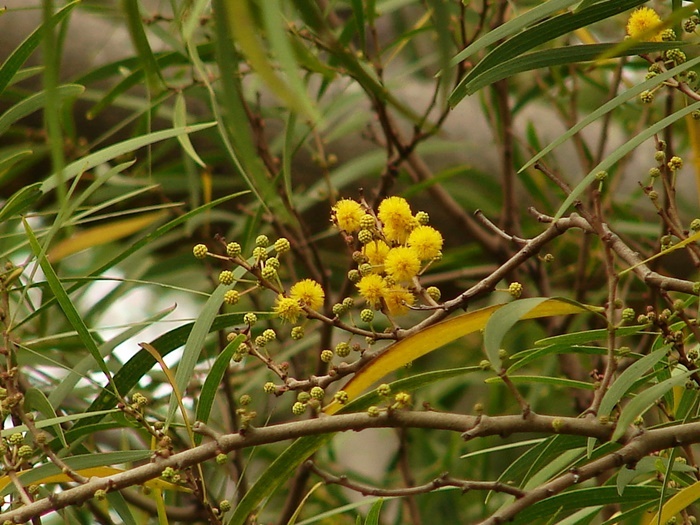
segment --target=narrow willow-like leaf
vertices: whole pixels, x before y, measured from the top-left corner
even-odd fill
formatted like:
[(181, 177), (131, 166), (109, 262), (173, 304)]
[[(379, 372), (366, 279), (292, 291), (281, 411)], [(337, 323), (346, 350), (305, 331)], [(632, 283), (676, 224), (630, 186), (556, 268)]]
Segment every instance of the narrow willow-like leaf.
[[(118, 156), (133, 152), (142, 147), (164, 140), (175, 137), (181, 134), (193, 133), (216, 126), (216, 121), (207, 123), (166, 130), (158, 131), (127, 140), (95, 152), (75, 161), (64, 168), (63, 173), (63, 182), (67, 182), (74, 177), (98, 165), (112, 160)], [(44, 194), (54, 189), (58, 183), (58, 178), (55, 174), (44, 180), (41, 188)]]
[(383, 503), (383, 499), (380, 498), (373, 504), (369, 511), (365, 520), (365, 525), (380, 525), (380, 518), (381, 510)]
[(484, 348), (488, 359), (494, 371), (498, 372), (503, 368), (499, 354), (502, 341), (508, 331), (524, 316), (538, 306), (547, 299), (542, 297), (517, 300), (511, 303), (506, 304), (490, 317), (484, 329)]
[(528, 26), (576, 3), (579, 0), (550, 0), (537, 6), (510, 20), (504, 24), (489, 32), (458, 53), (450, 62), (450, 66), (454, 67), (460, 62), (488, 46), (519, 32)]
[(137, 52), (143, 68), (146, 73), (146, 83), (150, 92), (156, 94), (165, 87), (159, 68), (150, 46), (144, 30), (144, 26), (138, 0), (122, 0), (122, 5), (126, 15), (126, 20), (132, 42)]
[(559, 136), (527, 162), (524, 166), (519, 169), (518, 174), (532, 166), (540, 159), (549, 153), (557, 147), (568, 140), (580, 131), (606, 114), (620, 106), (627, 101), (637, 96), (644, 91), (652, 89), (657, 85), (694, 66), (700, 63), (700, 57), (697, 57), (671, 69), (633, 86), (588, 114), (581, 121)]
[[(57, 424), (74, 423), (83, 419), (95, 416), (99, 416), (100, 417), (118, 412), (118, 409), (109, 409), (105, 410), (95, 411), (90, 413), (74, 414), (52, 418), (44, 420), (40, 420), (35, 423), (35, 427), (39, 429), (52, 426)], [(24, 425), (18, 425), (0, 431), (0, 437), (4, 438), (18, 432), (28, 432), (28, 428)]]
[(678, 120), (683, 118), (700, 108), (700, 102), (696, 102), (681, 109), (658, 122), (646, 128), (633, 138), (618, 148), (590, 171), (577, 185), (567, 197), (555, 215), (555, 220), (560, 219), (571, 205), (576, 201), (595, 179), (596, 175), (600, 172), (609, 170), (612, 166), (640, 145)]
[[(45, 90), (35, 94), (22, 99), (22, 100), (8, 109), (0, 115), (0, 135), (4, 134), (15, 122), (45, 107), (49, 97)], [(74, 84), (70, 84), (57, 87), (54, 92), (55, 102), (60, 103), (66, 100), (74, 98), (83, 93), (85, 88), (82, 86)]]
[(120, 491), (109, 491), (106, 497), (110, 508), (114, 510), (121, 519), (124, 525), (138, 525), (131, 511), (131, 509)]
[(514, 363), (508, 367), (508, 375), (548, 355), (569, 354), (596, 355), (606, 355), (607, 349), (597, 346), (565, 345), (552, 345), (545, 347), (522, 351), (510, 356), (509, 360)]
[(40, 188), (42, 183), (38, 182), (23, 187), (6, 200), (0, 211), (0, 224), (1, 224), (14, 216), (21, 213), (35, 202), (43, 194)]
[(652, 43), (641, 43), (622, 48), (617, 44), (593, 44), (573, 45), (528, 53), (498, 64), (472, 79), (469, 83), (465, 84), (463, 89), (466, 95), (473, 94), (482, 88), (503, 79), (508, 78), (516, 74), (538, 69), (598, 60), (604, 56), (610, 58), (624, 56), (634, 56), (669, 49), (677, 48), (682, 45), (677, 42), (656, 42)]
[[(596, 329), (576, 332), (549, 337), (541, 339), (535, 342), (535, 346), (562, 345), (578, 345), (603, 340), (608, 337), (609, 333), (607, 329)], [(633, 326), (621, 327), (616, 330), (616, 335), (620, 337), (624, 337), (637, 334), (645, 329), (647, 325), (637, 325)]]
[[(523, 375), (515, 375), (508, 378), (515, 384), (531, 384), (529, 383), (546, 384), (566, 388), (573, 388), (587, 390), (595, 390), (595, 386), (591, 383), (563, 378), (545, 376)], [(503, 380), (499, 377), (492, 377), (485, 380), (487, 384), (499, 383)]]
[(83, 344), (93, 357), (101, 370), (106, 377), (112, 389), (116, 394), (116, 387), (114, 384), (112, 376), (96, 345), (95, 341), (84, 323), (80, 314), (76, 309), (62, 285), (46, 256), (43, 252), (33, 231), (26, 220), (23, 220), (24, 228), (27, 234), (32, 250), (37, 258), (51, 290), (65, 315), (68, 320), (78, 334)]
[[(460, 337), (473, 333), (485, 328), (490, 317), (506, 305), (495, 305), (461, 315), (433, 325), (393, 344), (356, 374), (343, 388), (351, 399), (388, 374)], [(521, 316), (522, 319), (528, 319), (588, 312), (587, 308), (560, 299), (544, 299)], [(341, 405), (334, 401), (324, 408), (325, 412), (331, 414), (337, 412)]]
[(53, 264), (71, 255), (87, 249), (110, 243), (124, 238), (146, 229), (154, 223), (167, 216), (167, 212), (153, 212), (130, 218), (115, 221), (83, 230), (56, 244), (48, 251), (47, 257)]
[(700, 232), (695, 232), (695, 233), (673, 245), (646, 259), (618, 273), (620, 276), (633, 270), (638, 267), (667, 254), (677, 250), (697, 241), (700, 240)]
[[(25, 394), (25, 410), (35, 410), (44, 416), (45, 419), (54, 419), (56, 414), (52, 405), (49, 400), (43, 392), (37, 388), (31, 387), (26, 390)], [(51, 427), (55, 434), (60, 440), (63, 446), (67, 448), (68, 447), (62, 427), (58, 424), (51, 425)]]
[(687, 379), (694, 371), (684, 371), (641, 392), (624, 407), (618, 419), (616, 428), (610, 440), (614, 442), (621, 438), (636, 419), (642, 415), (654, 405), (658, 399), (662, 397), (674, 387), (685, 383)]
[(700, 499), (700, 482), (696, 482), (691, 485), (684, 488), (668, 500), (663, 506), (660, 516), (658, 512), (647, 522), (650, 524), (662, 523), (663, 524), (669, 523), (670, 519), (695, 502)]
[(63, 7), (58, 11), (46, 22), (32, 32), (10, 55), (5, 61), (0, 68), (0, 94), (5, 90), (21, 67), (41, 43), (44, 36), (46, 27), (54, 27), (62, 22), (68, 15), (74, 7), (81, 3), (79, 0), (68, 4)]
[[(240, 334), (227, 344), (222, 352), (218, 355), (209, 372), (202, 387), (197, 404), (195, 416), (195, 420), (207, 423), (209, 418), (215, 397), (225, 372), (229, 365), (233, 354), (237, 351), (239, 346), (245, 339), (244, 334)], [(202, 434), (195, 434), (195, 444), (201, 444)]]
[(510, 38), (497, 47), (479, 62), (460, 82), (450, 95), (449, 103), (453, 107), (471, 92), (468, 86), (491, 69), (509, 61), (514, 60), (535, 47), (580, 28), (623, 12), (644, 2), (644, 0), (620, 0), (615, 2), (602, 2), (591, 7), (577, 12), (566, 12), (543, 21)]
[[(183, 92), (177, 92), (173, 115), (173, 128), (183, 127), (187, 125), (187, 116), (186, 101)], [(177, 138), (183, 150), (190, 158), (202, 168), (206, 168), (206, 164), (197, 153), (189, 137), (187, 134), (179, 135)]]

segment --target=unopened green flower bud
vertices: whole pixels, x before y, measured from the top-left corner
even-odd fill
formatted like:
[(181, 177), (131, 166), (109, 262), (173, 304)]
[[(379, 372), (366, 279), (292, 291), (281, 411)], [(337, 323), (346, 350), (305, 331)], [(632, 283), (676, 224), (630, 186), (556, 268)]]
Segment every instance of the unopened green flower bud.
[(363, 322), (368, 323), (372, 322), (374, 318), (374, 314), (373, 310), (365, 308), (360, 313), (360, 318)]
[(275, 393), (276, 391), (276, 387), (274, 383), (272, 382), (266, 382), (263, 387), (264, 392), (270, 394)]
[(248, 325), (251, 326), (255, 325), (257, 322), (257, 315), (254, 313), (250, 312), (245, 314), (243, 318), (243, 322)]
[(428, 224), (430, 219), (428, 213), (424, 211), (418, 211), (415, 216), (416, 221), (421, 225), (426, 225)]
[(441, 293), (440, 289), (434, 286), (429, 286), (426, 290), (427, 293), (430, 298), (435, 301), (439, 301), (441, 297)]
[(291, 338), (294, 340), (299, 340), (303, 338), (304, 334), (304, 330), (302, 326), (296, 326), (292, 328), (291, 333)]
[(335, 350), (336, 355), (337, 355), (342, 358), (347, 357), (350, 353), (350, 345), (346, 342), (341, 342), (336, 345)]
[(333, 357), (333, 352), (330, 350), (326, 349), (321, 352), (320, 357), (321, 361), (325, 363), (329, 363), (332, 361)]
[(235, 242), (231, 242), (226, 245), (226, 252), (229, 257), (236, 257), (240, 255), (242, 251), (241, 245), (239, 243)]
[(255, 245), (258, 247), (266, 248), (268, 247), (270, 242), (269, 239), (266, 235), (258, 235), (255, 241)]
[(274, 248), (277, 254), (282, 254), (288, 252), (292, 248), (289, 240), (285, 238), (280, 238), (275, 241)]
[(193, 247), (193, 255), (198, 259), (202, 259), (206, 257), (208, 252), (208, 249), (206, 245), (202, 244), (198, 244)]
[(234, 290), (227, 290), (224, 296), (224, 302), (229, 305), (234, 305), (238, 303), (240, 299), (240, 294), (238, 291)]
[(315, 386), (310, 390), (310, 394), (311, 398), (321, 401), (325, 398), (325, 393), (324, 389), (318, 386)]
[(226, 270), (220, 272), (219, 277), (219, 282), (224, 285), (230, 285), (235, 281), (233, 272)]
[(295, 415), (303, 415), (306, 410), (306, 405), (303, 403), (296, 401), (292, 406), (292, 413)]

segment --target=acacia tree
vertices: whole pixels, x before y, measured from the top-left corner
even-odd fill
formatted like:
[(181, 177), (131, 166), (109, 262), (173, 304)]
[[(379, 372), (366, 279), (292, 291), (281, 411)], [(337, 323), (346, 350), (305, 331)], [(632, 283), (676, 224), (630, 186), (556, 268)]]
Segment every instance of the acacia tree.
[[(694, 523), (700, 488), (695, 444), (700, 443), (697, 302), (700, 258), (696, 151), (700, 100), (692, 48), (698, 16), (694, 3), (628, 0), (470, 1), (234, 1), (106, 4), (88, 1), (60, 4), (45, 0), (42, 9), (11, 8), (2, 15), (10, 28), (36, 14), (36, 31), (22, 35), (1, 66), (0, 220), (2, 341), (0, 363), (2, 523), (357, 523)], [(107, 28), (131, 43), (120, 59), (74, 67), (92, 46), (87, 27)], [(40, 50), (39, 67), (27, 61)]]

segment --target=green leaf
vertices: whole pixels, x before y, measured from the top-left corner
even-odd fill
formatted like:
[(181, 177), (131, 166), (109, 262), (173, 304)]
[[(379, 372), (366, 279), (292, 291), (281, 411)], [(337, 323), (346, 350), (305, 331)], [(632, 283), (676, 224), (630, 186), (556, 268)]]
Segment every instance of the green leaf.
[[(634, 56), (666, 49), (678, 48), (680, 44), (676, 42), (654, 42), (652, 43), (643, 43), (622, 47), (615, 43), (574, 45), (524, 54), (498, 64), (479, 75), (474, 77), (457, 92), (459, 85), (450, 97), (450, 104), (454, 107), (464, 96), (473, 94), (482, 88), (498, 81), (516, 74), (537, 69), (597, 60), (604, 57), (609, 58), (623, 56)], [(452, 97), (458, 92), (459, 98), (454, 101)]]
[(5, 90), (21, 67), (41, 43), (44, 36), (46, 27), (54, 27), (63, 21), (75, 6), (81, 3), (79, 0), (66, 5), (58, 11), (46, 22), (32, 32), (10, 55), (5, 61), (0, 68), (0, 95)]
[[(25, 395), (25, 410), (36, 410), (48, 420), (56, 418), (56, 414), (51, 403), (44, 393), (36, 388), (32, 387), (26, 390)], [(68, 447), (62, 428), (59, 423), (51, 426), (55, 433), (61, 441), (63, 446), (66, 448)]]
[[(245, 338), (244, 334), (240, 334), (229, 342), (222, 352), (218, 355), (209, 372), (202, 387), (196, 409), (195, 420), (207, 423), (209, 418), (215, 397), (225, 372), (230, 364), (231, 358)], [(200, 445), (202, 438), (202, 434), (195, 434), (195, 444)]]
[[(45, 107), (49, 97), (47, 91), (41, 91), (22, 100), (5, 111), (0, 117), (0, 135), (4, 134), (15, 122)], [(57, 87), (54, 92), (55, 98), (53, 100), (57, 103), (76, 97), (83, 93), (85, 88), (83, 86), (74, 84), (70, 84)]]
[[(95, 152), (75, 161), (64, 168), (62, 181), (66, 182), (78, 175), (99, 165), (112, 160), (118, 156), (133, 152), (142, 147), (183, 134), (193, 133), (216, 126), (216, 121), (202, 124), (154, 132), (124, 141)], [(55, 173), (43, 182), (41, 189), (45, 194), (57, 187), (59, 179)]]
[(675, 386), (683, 384), (694, 371), (684, 371), (641, 392), (624, 407), (618, 419), (616, 427), (610, 441), (614, 442), (620, 439), (627, 431), (629, 426), (640, 416), (656, 404), (657, 400), (661, 398)]
[(484, 329), (484, 346), (487, 357), (494, 371), (498, 372), (503, 368), (499, 354), (502, 341), (508, 331), (520, 320), (528, 313), (548, 299), (539, 297), (517, 300), (504, 305), (490, 317)]
[[(536, 346), (557, 345), (578, 345), (606, 339), (610, 333), (607, 329), (596, 329), (579, 332), (575, 332), (544, 338), (535, 342)], [(637, 325), (633, 326), (621, 327), (616, 330), (616, 335), (620, 337), (624, 337), (637, 334), (645, 329), (647, 325)]]
[(21, 213), (39, 199), (43, 194), (40, 188), (42, 184), (39, 182), (23, 187), (6, 200), (0, 211), (0, 224), (1, 224), (14, 216)]
[[(173, 127), (176, 128), (187, 126), (187, 113), (185, 97), (182, 92), (177, 92), (173, 115)], [(178, 141), (185, 152), (191, 159), (201, 167), (206, 169), (206, 165), (195, 150), (189, 137), (187, 134), (182, 134), (177, 137)]]
[(368, 513), (365, 520), (365, 525), (380, 525), (380, 516), (381, 510), (383, 503), (383, 499), (380, 498), (373, 504)]
[(557, 220), (561, 218), (569, 207), (573, 204), (595, 179), (596, 175), (601, 171), (607, 171), (624, 157), (650, 138), (678, 120), (683, 118), (700, 108), (700, 102), (696, 102), (679, 110), (658, 122), (645, 128), (636, 136), (618, 148), (590, 171), (569, 194), (553, 218)]
[(159, 68), (150, 46), (144, 30), (144, 24), (140, 10), (138, 0), (122, 0), (122, 5), (126, 15), (126, 20), (132, 42), (146, 74), (146, 83), (151, 94), (156, 94), (164, 88), (165, 84)]
[[(514, 384), (529, 384), (533, 383), (540, 384), (547, 384), (565, 388), (573, 388), (587, 390), (595, 390), (595, 386), (591, 383), (563, 378), (542, 376), (526, 375), (509, 376), (509, 378)], [(485, 383), (489, 384), (502, 382), (501, 377), (490, 377), (485, 380)]]
[(66, 292), (52, 267), (27, 221), (23, 220), (24, 227), (28, 237), (32, 250), (37, 258), (40, 266), (55, 297), (66, 317), (78, 334), (83, 344), (90, 353), (106, 377), (114, 392), (117, 392), (116, 386), (113, 381), (110, 371), (102, 357), (96, 344), (86, 325), (84, 323), (80, 314), (75, 307)]

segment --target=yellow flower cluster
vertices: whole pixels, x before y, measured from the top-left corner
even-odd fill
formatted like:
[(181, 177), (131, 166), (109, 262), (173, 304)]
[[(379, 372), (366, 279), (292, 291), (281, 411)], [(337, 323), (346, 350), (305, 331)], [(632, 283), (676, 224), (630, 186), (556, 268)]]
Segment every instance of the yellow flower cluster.
[(355, 234), (362, 245), (361, 258), (359, 262), (360, 277), (356, 284), (359, 293), (372, 308), (394, 315), (404, 315), (416, 301), (416, 278), (428, 263), (440, 256), (443, 243), (442, 235), (434, 228), (427, 225), (428, 215), (424, 212), (413, 214), (408, 202), (403, 197), (393, 196), (385, 199), (378, 206), (376, 215), (364, 205), (350, 199), (342, 199), (332, 208), (332, 221), (337, 228), (349, 234)]
[[(662, 39), (661, 29), (662, 21), (658, 14), (652, 9), (648, 7), (642, 7), (632, 12), (628, 20), (626, 29), (629, 36), (635, 39), (653, 42), (660, 42)], [(654, 30), (658, 28), (658, 32)]]
[(314, 310), (318, 310), (323, 304), (325, 297), (325, 292), (319, 283), (310, 279), (305, 279), (295, 283), (290, 289), (288, 298), (283, 295), (278, 295), (274, 309), (274, 312), (282, 319), (289, 322), (295, 322), (300, 316), (304, 314), (304, 307)]

